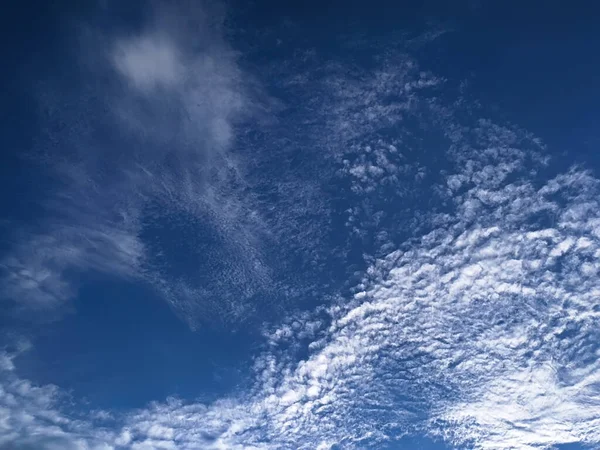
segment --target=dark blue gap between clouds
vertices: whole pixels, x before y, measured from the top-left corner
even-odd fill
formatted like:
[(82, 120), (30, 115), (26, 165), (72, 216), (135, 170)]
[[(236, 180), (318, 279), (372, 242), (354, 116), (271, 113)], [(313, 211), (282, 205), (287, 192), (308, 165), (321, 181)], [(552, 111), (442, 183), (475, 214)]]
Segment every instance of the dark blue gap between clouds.
[(600, 14), (600, 3), (589, 1), (564, 2), (560, 1), (500, 2), (482, 2), (468, 13), (448, 22), (455, 25), (454, 29), (433, 45), (426, 48), (418, 58), (421, 64), (435, 73), (453, 80), (467, 80), (470, 96), (493, 110), (501, 120), (515, 123), (551, 144), (551, 151), (568, 153), (558, 157), (563, 161), (588, 162), (598, 166), (597, 148), (600, 144), (600, 132), (597, 127), (600, 96), (600, 61), (596, 56), (600, 51), (600, 36), (597, 19)]
[(95, 409), (125, 410), (144, 406), (151, 400), (161, 401), (170, 396), (209, 401), (229, 393), (247, 380), (251, 363), (250, 356), (256, 353), (257, 337), (251, 332), (238, 329), (234, 332), (220, 328), (201, 328), (194, 332), (173, 314), (166, 302), (148, 289), (127, 283), (98, 277), (86, 282), (73, 306), (74, 312), (66, 315), (59, 323), (42, 328), (39, 336), (33, 340), (33, 348), (15, 360), (20, 375), (41, 384), (54, 383), (67, 390), (84, 410)]

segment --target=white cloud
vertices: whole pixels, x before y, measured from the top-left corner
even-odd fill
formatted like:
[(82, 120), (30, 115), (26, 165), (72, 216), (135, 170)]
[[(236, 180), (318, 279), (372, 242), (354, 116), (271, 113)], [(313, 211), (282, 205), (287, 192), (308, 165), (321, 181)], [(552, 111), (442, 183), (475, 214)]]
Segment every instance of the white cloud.
[(12, 361), (23, 351), (27, 351), (28, 343), (16, 342), (17, 351), (12, 353), (4, 350), (0, 353), (0, 358), (4, 361), (9, 361), (0, 367), (0, 449), (23, 450), (56, 450), (60, 449), (77, 450), (113, 450), (112, 433), (100, 429), (94, 430), (89, 423), (72, 418), (61, 411), (61, 404), (65, 396), (56, 386), (50, 385), (38, 386), (25, 379), (20, 378)]
[(178, 50), (168, 39), (155, 36), (144, 36), (118, 43), (113, 55), (115, 66), (135, 87), (143, 91), (149, 91), (158, 87), (168, 88), (178, 84), (185, 73), (185, 69), (178, 54)]
[[(504, 215), (514, 202), (521, 204), (525, 192), (528, 205), (547, 205), (544, 188), (535, 190), (526, 180), (496, 188), (512, 194), (492, 209), (480, 204), (472, 216), (456, 216), (451, 226), (434, 229), (405, 251), (396, 251), (372, 265), (354, 300), (337, 302), (319, 321), (324, 311), (300, 316), (269, 334), (270, 348), (256, 360), (256, 387), (247, 396), (204, 405), (174, 401), (154, 407), (131, 417), (127, 425), (141, 443), (150, 438), (152, 426), (169, 429), (179, 448), (191, 448), (199, 442), (206, 448), (265, 447), (324, 448), (335, 443), (353, 448), (372, 447), (382, 442), (397, 439), (414, 429), (442, 436), (459, 446), (501, 449), (550, 448), (558, 443), (581, 442), (593, 445), (599, 442), (600, 399), (597, 387), (597, 323), (600, 318), (594, 306), (600, 287), (595, 279), (581, 277), (579, 267), (600, 243), (591, 233), (581, 233), (594, 214), (593, 209), (576, 224), (570, 220), (572, 210), (595, 197), (597, 181), (588, 175), (574, 172), (553, 189), (562, 196), (563, 207), (553, 207), (559, 218), (555, 228), (536, 231), (529, 219), (538, 209), (520, 209)], [(290, 355), (290, 343), (297, 343), (306, 327), (310, 327), (309, 357), (299, 361)], [(561, 253), (562, 265), (557, 267), (553, 249), (570, 239), (572, 233), (589, 244), (577, 253), (575, 245)], [(585, 196), (565, 192), (577, 177)], [(467, 202), (482, 186), (471, 188), (460, 201)]]

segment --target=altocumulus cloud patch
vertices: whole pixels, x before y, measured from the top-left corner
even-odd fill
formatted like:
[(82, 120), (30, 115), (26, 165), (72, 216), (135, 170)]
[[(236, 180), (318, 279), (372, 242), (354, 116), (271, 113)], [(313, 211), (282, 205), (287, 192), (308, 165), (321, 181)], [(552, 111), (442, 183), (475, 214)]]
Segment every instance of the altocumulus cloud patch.
[[(407, 438), (426, 437), (450, 448), (505, 449), (549, 449), (572, 442), (592, 448), (600, 444), (599, 335), (600, 182), (590, 164), (564, 164), (551, 145), (528, 130), (498, 118), (461, 82), (428, 69), (419, 57), (444, 42), (446, 28), (430, 26), (416, 37), (385, 32), (386, 38), (349, 32), (334, 40), (337, 51), (304, 34), (302, 19), (263, 29), (216, 5), (151, 3), (137, 24), (104, 28), (88, 24), (76, 27), (84, 50), (75, 53), (78, 83), (71, 89), (58, 82), (43, 83), (38, 102), (50, 112), (38, 147), (27, 154), (56, 181), (37, 199), (44, 213), (34, 222), (10, 227), (11, 242), (1, 258), (3, 306), (7, 313), (0, 363), (0, 448), (159, 449), (402, 448)], [(68, 386), (33, 381), (19, 367), (38, 337), (27, 325), (58, 327), (80, 298), (89, 279), (143, 286), (169, 305), (184, 327), (230, 333), (242, 328), (257, 339), (242, 384), (210, 398), (151, 398), (144, 407), (98, 409)], [(57, 132), (55, 121), (71, 125)]]

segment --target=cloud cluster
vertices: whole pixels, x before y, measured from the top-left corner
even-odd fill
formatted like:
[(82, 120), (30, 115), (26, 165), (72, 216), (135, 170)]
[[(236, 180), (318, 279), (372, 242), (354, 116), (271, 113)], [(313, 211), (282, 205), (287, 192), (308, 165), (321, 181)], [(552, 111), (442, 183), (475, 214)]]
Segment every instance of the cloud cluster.
[[(600, 290), (597, 279), (600, 236), (597, 197), (600, 182), (588, 172), (575, 169), (543, 182), (531, 177), (513, 179), (505, 173), (512, 151), (508, 141), (498, 140), (494, 148), (473, 146), (472, 165), (447, 176), (448, 181), (457, 176), (464, 179), (463, 190), (451, 195), (457, 212), (445, 218), (444, 224), (372, 264), (351, 299), (341, 299), (332, 306), (291, 318), (288, 323), (268, 333), (268, 348), (255, 360), (256, 379), (254, 389), (245, 395), (206, 405), (173, 401), (133, 414), (121, 434), (132, 448), (192, 448), (200, 442), (206, 448), (329, 448), (334, 445), (350, 448), (375, 447), (417, 431), (441, 437), (461, 447), (507, 449), (550, 448), (558, 443), (580, 442), (592, 445), (600, 443), (597, 346), (599, 313), (595, 300)], [(494, 128), (494, 135), (482, 124), (480, 145), (500, 137), (508, 129)], [(555, 218), (548, 223), (540, 219), (541, 215)], [(461, 157), (467, 157), (467, 147), (463, 146)], [(515, 165), (512, 175), (522, 170)]]
[(16, 352), (3, 349), (0, 355), (0, 449), (31, 450), (35, 449), (52, 450), (64, 449), (73, 450), (110, 450), (115, 448), (108, 443), (112, 440), (112, 433), (99, 428), (92, 431), (89, 422), (75, 419), (63, 413), (60, 406), (69, 398), (54, 385), (37, 386), (29, 381), (18, 376), (13, 360), (22, 352), (27, 350), (28, 344), (24, 342), (18, 342)]

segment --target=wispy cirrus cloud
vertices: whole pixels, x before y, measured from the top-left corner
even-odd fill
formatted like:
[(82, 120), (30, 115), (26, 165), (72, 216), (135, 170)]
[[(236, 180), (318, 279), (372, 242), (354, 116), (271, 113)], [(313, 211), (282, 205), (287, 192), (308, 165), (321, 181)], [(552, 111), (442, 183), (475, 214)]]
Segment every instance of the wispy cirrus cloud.
[[(45, 114), (46, 133), (32, 157), (46, 166), (53, 182), (40, 201), (46, 213), (37, 226), (24, 226), (12, 237), (15, 244), (0, 263), (3, 270), (3, 296), (21, 307), (54, 308), (77, 295), (78, 281), (87, 273), (98, 272), (151, 284), (165, 296), (179, 314), (192, 325), (205, 314), (233, 320), (244, 311), (240, 300), (263, 288), (271, 276), (260, 251), (264, 225), (243, 191), (248, 189), (242, 164), (232, 151), (236, 124), (257, 112), (260, 99), (249, 94), (250, 76), (241, 72), (234, 53), (223, 37), (222, 15), (217, 10), (207, 13), (208, 5), (153, 4), (153, 13), (138, 33), (100, 32), (89, 27), (81, 34), (82, 52), (74, 63), (81, 75), (77, 89), (53, 92), (51, 81), (45, 82), (39, 99)], [(213, 241), (226, 242), (232, 251), (221, 254), (206, 249), (207, 243), (191, 242), (184, 247), (193, 272), (183, 273), (174, 260), (179, 257), (163, 231), (172, 226), (175, 233), (182, 227), (210, 234)], [(224, 287), (214, 281), (227, 279), (232, 306), (219, 309), (216, 298)], [(210, 269), (210, 277), (202, 275)]]

